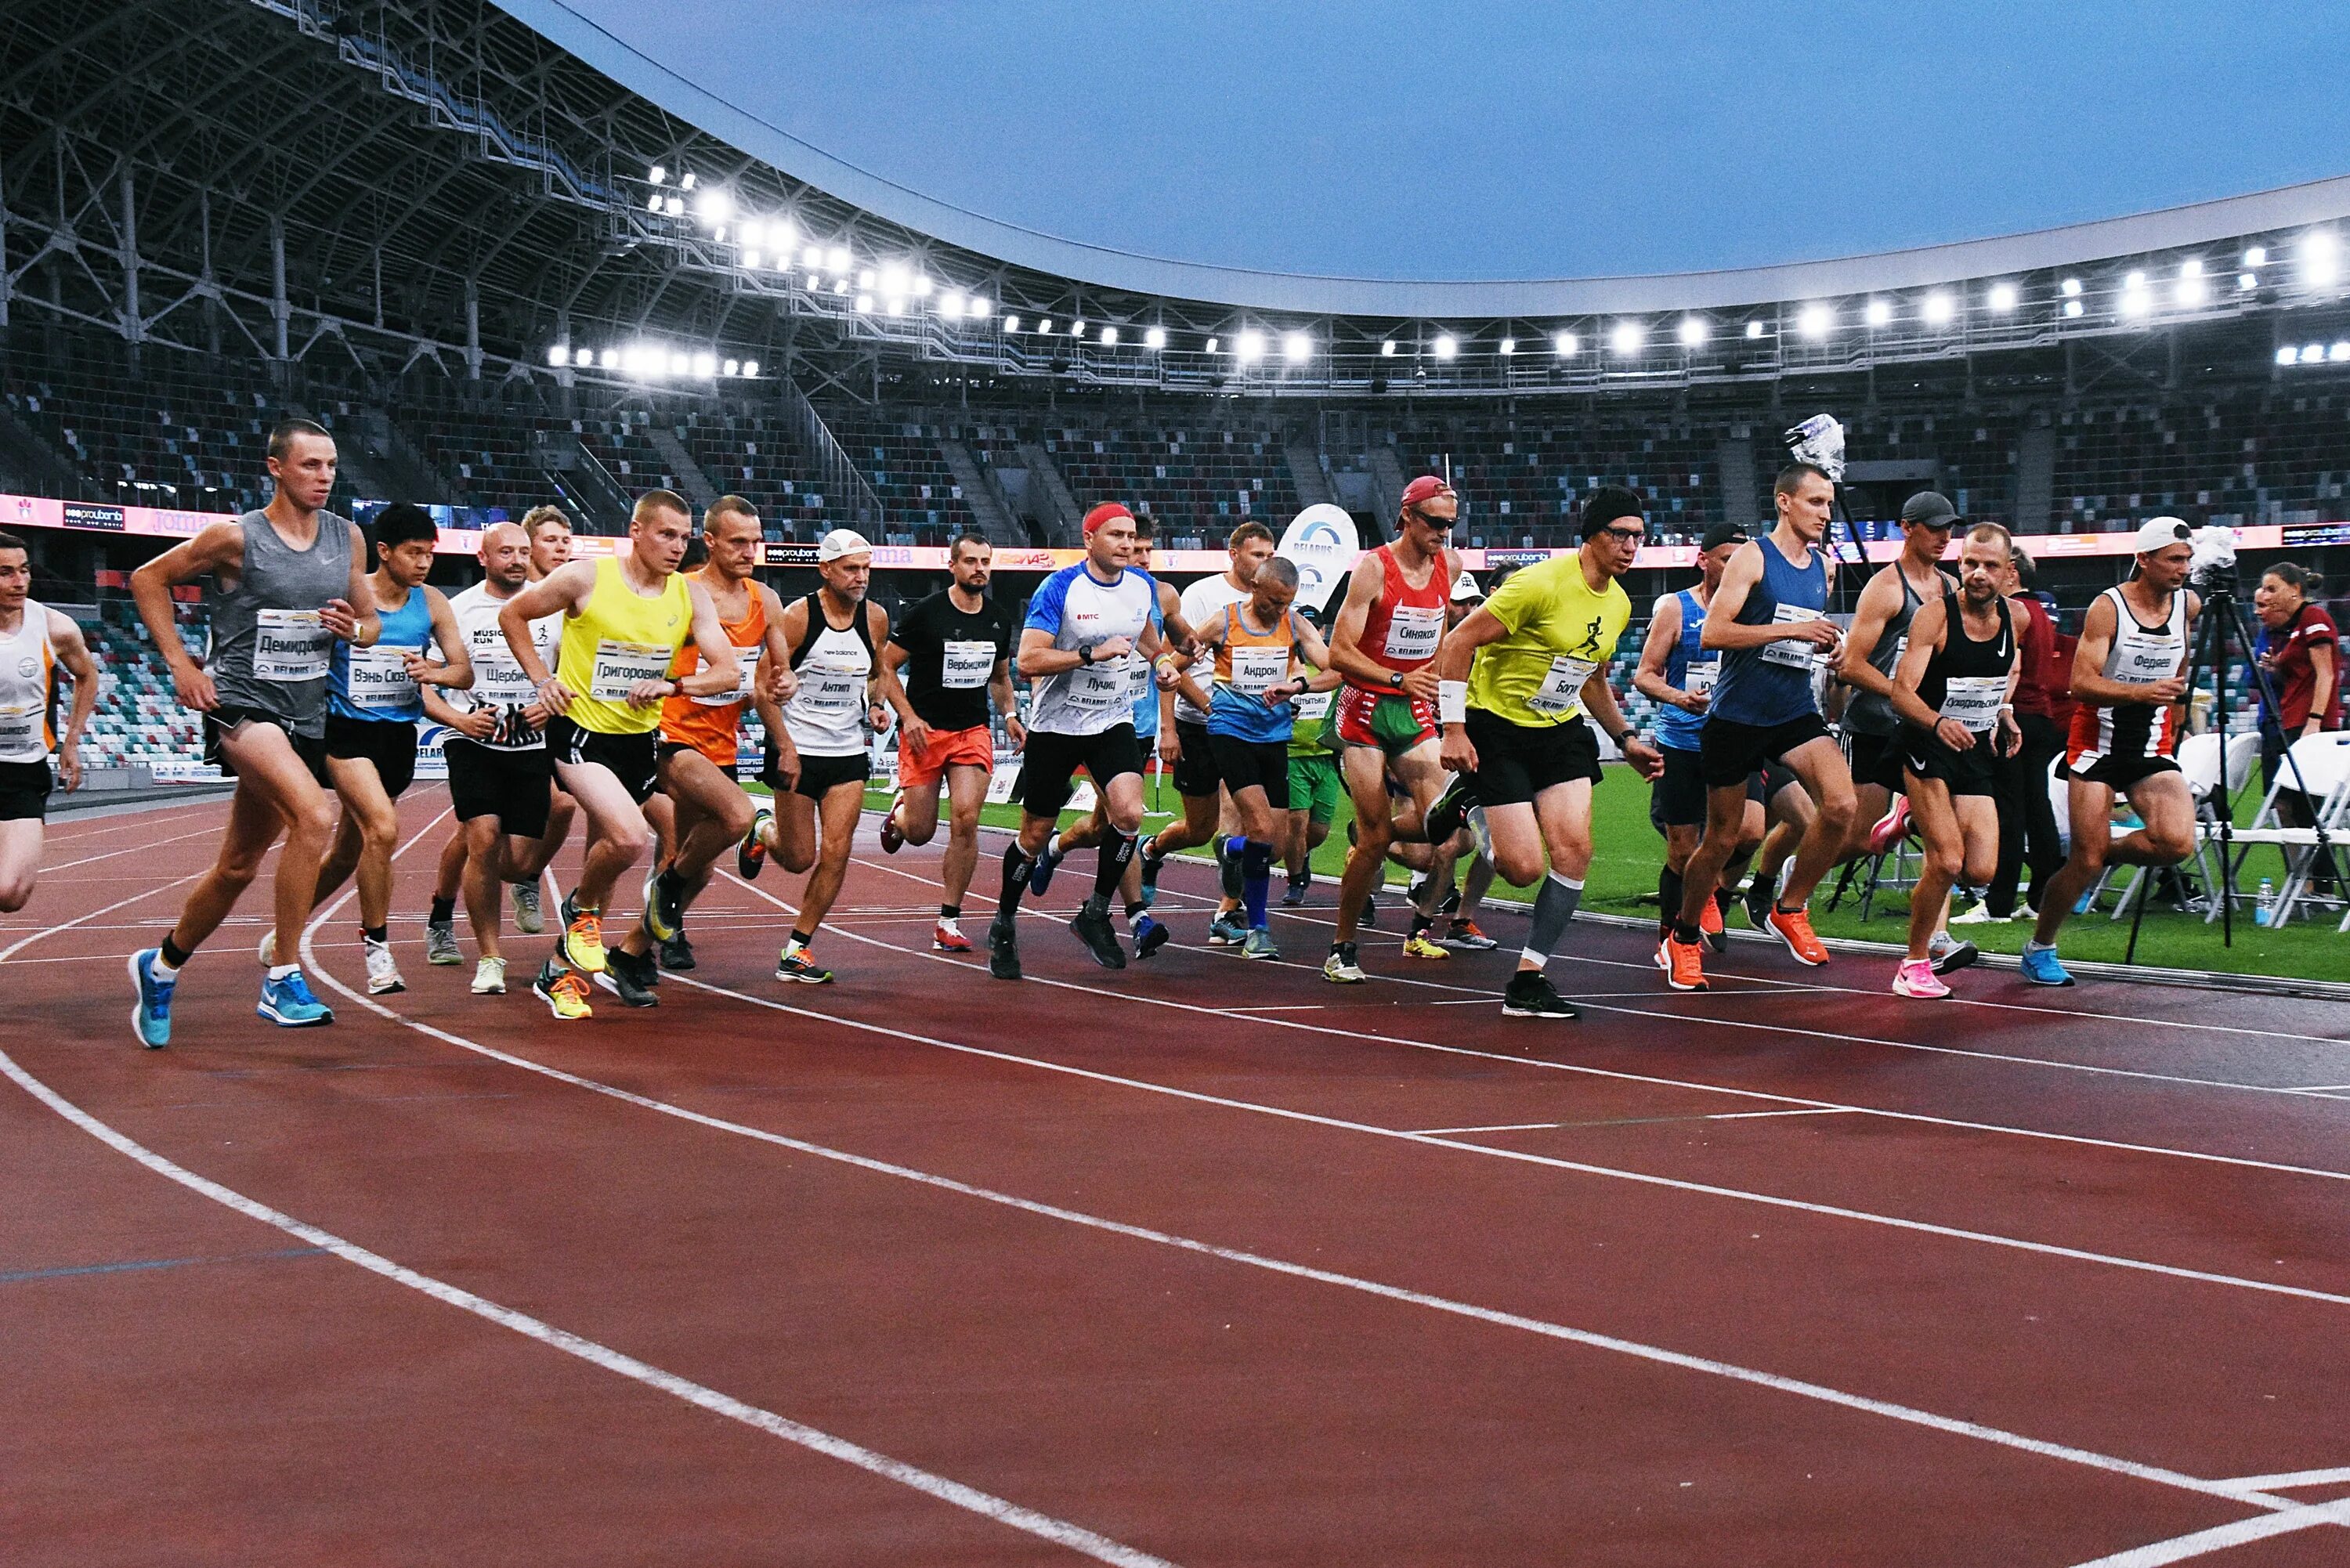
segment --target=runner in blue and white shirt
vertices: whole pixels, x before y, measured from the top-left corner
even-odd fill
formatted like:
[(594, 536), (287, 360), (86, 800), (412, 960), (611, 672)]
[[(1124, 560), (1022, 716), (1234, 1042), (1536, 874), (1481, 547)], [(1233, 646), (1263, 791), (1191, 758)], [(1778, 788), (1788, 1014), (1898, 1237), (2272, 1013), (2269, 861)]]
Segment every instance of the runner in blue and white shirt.
[(1124, 968), (1127, 960), (1109, 920), (1109, 902), (1132, 856), (1142, 813), (1142, 753), (1133, 725), (1134, 704), (1162, 643), (1150, 616), (1158, 590), (1147, 570), (1128, 566), (1136, 546), (1134, 518), (1122, 504), (1094, 506), (1083, 521), (1087, 559), (1054, 574), (1032, 598), (1016, 659), (1018, 672), (1033, 683), (1027, 744), (1021, 782), (1023, 821), (1019, 838), (1005, 851), (999, 909), (989, 933), (992, 974), (1000, 979), (1021, 978), (1014, 920), (1035, 858), (1049, 842), (1079, 766), (1090, 774), (1104, 808), (1095, 888), (1070, 925), (1105, 968)]

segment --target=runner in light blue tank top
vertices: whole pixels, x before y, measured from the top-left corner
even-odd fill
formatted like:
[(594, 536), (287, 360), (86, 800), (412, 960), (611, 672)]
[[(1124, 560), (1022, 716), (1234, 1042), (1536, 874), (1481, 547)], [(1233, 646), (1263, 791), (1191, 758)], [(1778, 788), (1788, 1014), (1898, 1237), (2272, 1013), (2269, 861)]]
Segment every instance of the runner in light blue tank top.
[[(365, 721), (416, 722), (424, 717), (420, 689), (406, 670), (406, 655), (422, 653), (432, 639), (432, 617), (424, 587), (411, 587), (406, 601), (398, 610), (380, 610), (380, 639), (369, 649), (354, 650), (348, 642), (335, 643), (330, 670), (329, 711), (338, 717)], [(358, 671), (358, 690), (353, 687), (355, 664)]]
[[(1679, 635), (1667, 658), (1665, 682), (1676, 690), (1690, 691), (1690, 667), (1718, 677), (1721, 656), (1719, 651), (1703, 649), (1700, 642), (1705, 608), (1690, 589), (1677, 592), (1680, 619)], [(1691, 752), (1699, 749), (1707, 715), (1666, 703), (1658, 707), (1654, 738), (1659, 745)]]

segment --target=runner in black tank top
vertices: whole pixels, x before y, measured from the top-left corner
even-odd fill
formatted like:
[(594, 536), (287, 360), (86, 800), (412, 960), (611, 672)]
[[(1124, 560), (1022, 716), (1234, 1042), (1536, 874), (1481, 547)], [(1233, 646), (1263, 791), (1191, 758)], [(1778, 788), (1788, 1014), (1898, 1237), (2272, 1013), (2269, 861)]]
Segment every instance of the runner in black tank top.
[(1992, 752), (2008, 753), (2021, 741), (2010, 703), (2020, 664), (2018, 639), (2002, 587), (2012, 543), (2005, 528), (1984, 523), (1969, 531), (1960, 553), (1961, 590), (1919, 607), (1893, 679), (1891, 706), (1903, 723), (1900, 739), (1906, 791), (1924, 844), (1921, 868), (1912, 894), (1908, 954), (1892, 982), (1897, 995), (1934, 999), (1950, 994), (1932, 963), (1932, 942), (1950, 887), (1962, 872), (1971, 883), (1986, 883), (1996, 867), (1998, 817), (1992, 794)]

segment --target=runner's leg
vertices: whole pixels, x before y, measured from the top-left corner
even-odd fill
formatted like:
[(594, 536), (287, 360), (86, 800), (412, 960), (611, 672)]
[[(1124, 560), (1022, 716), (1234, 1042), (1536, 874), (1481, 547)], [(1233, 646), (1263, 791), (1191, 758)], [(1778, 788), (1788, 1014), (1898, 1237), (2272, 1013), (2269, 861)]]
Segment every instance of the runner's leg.
[(359, 908), (363, 934), (370, 940), (384, 942), (390, 899), (392, 855), (400, 829), (395, 807), (385, 790), (374, 763), (366, 759), (328, 758), (328, 774), (344, 805), (331, 863), (321, 869), (322, 898), (334, 890), (325, 886), (328, 872), (340, 867), (346, 838), (356, 838), (350, 871), (356, 873)]
[(653, 835), (641, 809), (611, 770), (599, 763), (557, 761), (555, 765), (565, 788), (588, 817), (588, 845), (572, 899), (579, 910), (603, 912), (621, 877), (649, 851)]
[[(820, 804), (821, 842), (816, 864), (802, 895), (800, 910), (790, 931), (791, 943), (805, 948), (812, 943), (816, 929), (836, 901), (843, 884), (863, 805), (864, 782), (854, 779), (830, 787)], [(808, 802), (816, 809), (820, 803)]]
[[(498, 817), (482, 815), (461, 825), (462, 893), (470, 927), (481, 957), (502, 958), (501, 934), (502, 910), (499, 877), (506, 847), (514, 842), (505, 836)], [(451, 858), (444, 853), (443, 867)]]
[(927, 845), (934, 836), (939, 823), (939, 803), (942, 780), (933, 780), (923, 784), (901, 785), (892, 810), (899, 834), (907, 844), (918, 846)]
[[(1840, 857), (1858, 812), (1856, 794), (1845, 759), (1834, 742), (1823, 736), (1799, 745), (1783, 759), (1797, 775), (1816, 808), (1814, 823), (1801, 841), (1780, 897), (1780, 908), (1790, 909), (1803, 908), (1820, 880)], [(1728, 825), (1734, 833), (1737, 823)]]
[(1966, 867), (1966, 840), (1957, 806), (1945, 782), (1910, 774), (1906, 781), (1912, 815), (1920, 830), (1923, 845), (1917, 880), (1911, 893), (1908, 923), (1908, 958), (1912, 962), (1927, 961), (1950, 889)]
[(2068, 801), (2071, 820), (2072, 847), (2065, 863), (2049, 878), (2043, 892), (2032, 942), (2038, 947), (2053, 946), (2076, 899), (2095, 883), (2105, 868), (2110, 846), (2114, 792), (2105, 784), (2076, 777), (2069, 780)]
[(11, 913), (23, 909), (32, 897), (40, 866), (45, 835), (44, 819), (30, 817), (0, 822), (0, 913)]
[[(954, 763), (947, 769), (946, 782), (950, 803), (949, 843), (941, 859), (941, 908), (959, 910), (977, 866), (981, 815), (990, 778), (989, 770), (972, 763)], [(931, 788), (929, 807), (931, 826), (917, 842), (927, 842), (935, 828), (937, 811), (937, 788)]]
[(1384, 867), (1392, 834), (1392, 815), (1386, 786), (1386, 762), (1378, 747), (1351, 744), (1340, 755), (1341, 772), (1354, 812), (1356, 833), (1342, 872), (1333, 946), (1354, 943), (1363, 900), (1384, 880)]

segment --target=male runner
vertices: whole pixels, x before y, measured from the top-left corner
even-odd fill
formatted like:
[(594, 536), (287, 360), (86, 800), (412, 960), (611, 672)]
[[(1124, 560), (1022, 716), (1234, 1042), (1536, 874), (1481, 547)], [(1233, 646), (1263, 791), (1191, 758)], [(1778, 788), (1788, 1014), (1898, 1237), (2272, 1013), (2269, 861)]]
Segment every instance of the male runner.
[[(1355, 815), (1355, 837), (1342, 875), (1336, 934), (1323, 972), (1340, 984), (1363, 982), (1356, 936), (1366, 898), (1384, 877), (1384, 863), (1391, 842), (1426, 840), (1425, 815), (1444, 785), (1435, 711), (1436, 677), (1430, 666), (1445, 634), (1446, 607), (1460, 566), (1448, 540), (1458, 512), (1458, 496), (1441, 478), (1427, 474), (1410, 481), (1403, 493), (1395, 540), (1368, 553), (1356, 566), (1329, 640), (1331, 663), (1346, 682), (1333, 711), (1338, 732), (1347, 748), (1340, 762)], [(1450, 954), (1428, 938), (1423, 925), (1405, 944), (1407, 956), (1445, 958)], [(1400, 811), (1391, 805), (1386, 779), (1392, 771), (1406, 794)]]
[[(1326, 722), (1336, 691), (1310, 690), (1292, 701), (1292, 725), (1288, 751), (1288, 824), (1283, 852), (1287, 884), (1280, 903), (1288, 908), (1303, 907), (1313, 881), (1309, 857), (1328, 837), (1342, 790), (1339, 763)], [(1317, 621), (1312, 611), (1299, 612), (1309, 623)]]
[(866, 732), (884, 729), (889, 712), (880, 694), (896, 687), (877, 656), (889, 635), (889, 619), (882, 607), (868, 601), (872, 556), (870, 544), (852, 529), (827, 532), (818, 545), (819, 589), (783, 607), (778, 626), (798, 687), (781, 711), (781, 727), (771, 732), (768, 778), (779, 815), (758, 836), (790, 871), (813, 868), (775, 973), (778, 981), (821, 984), (834, 978), (811, 957), (812, 942), (843, 885), (870, 770)]
[(1960, 592), (1925, 602), (1913, 618), (1893, 685), (1893, 708), (1903, 721), (1905, 789), (1923, 838), (1924, 853), (1910, 905), (1908, 953), (1891, 983), (1895, 993), (1921, 1000), (1947, 997), (1951, 990), (1937, 976), (1932, 942), (1951, 886), (1960, 874), (1981, 886), (1995, 869), (1999, 840), (1994, 752), (2012, 752), (2021, 740), (2012, 703), (2021, 668), (2021, 648), (2004, 591), (2012, 541), (2006, 528), (1981, 523), (1970, 530), (1960, 549)]
[[(1157, 882), (1167, 858), (1180, 850), (1213, 841), (1221, 846), (1236, 828), (1229, 807), (1220, 811), (1219, 769), (1208, 739), (1209, 694), (1194, 682), (1179, 682), (1174, 688), (1172, 745), (1160, 745), (1161, 762), (1172, 762), (1172, 782), (1182, 805), (1182, 819), (1146, 839), (1138, 850), (1145, 902), (1155, 901)], [(1180, 596), (1180, 624), (1195, 631), (1210, 625), (1226, 607), (1245, 598), (1256, 569), (1274, 554), (1275, 537), (1265, 524), (1251, 521), (1235, 527), (1228, 537), (1229, 566), (1224, 572), (1190, 584)], [(1246, 929), (1234, 919), (1239, 901), (1227, 890), (1211, 923), (1209, 940), (1214, 945), (1236, 945), (1245, 939)], [(1050, 867), (1039, 867), (1048, 878)]]
[[(184, 707), (203, 715), (206, 757), (237, 780), (216, 863), (193, 886), (172, 930), (159, 947), (134, 953), (129, 966), (138, 994), (133, 1030), (151, 1050), (169, 1044), (172, 1000), (181, 967), (229, 915), (281, 832), (286, 839), (275, 875), (274, 931), (279, 960), (295, 956), (334, 823), (328, 803), (324, 732), (332, 645), (338, 640), (367, 648), (380, 630), (368, 581), (365, 540), (355, 523), (324, 511), (338, 470), (335, 443), (322, 426), (289, 419), (272, 431), (265, 457), (275, 493), (265, 508), (213, 524), (134, 571), (133, 599)], [(283, 1027), (329, 1024), (333, 1013), (311, 993), (296, 962), (279, 962), (265, 971), (257, 1012)], [(190, 656), (176, 625), (171, 589), (209, 576), (213, 580), (210, 648), (204, 666)]]
[[(1340, 679), (1327, 669), (1327, 649), (1316, 629), (1292, 607), (1299, 580), (1295, 562), (1274, 556), (1255, 566), (1247, 598), (1222, 609), (1199, 633), (1203, 650), (1213, 652), (1214, 685), (1205, 732), (1219, 780), (1230, 793), (1242, 830), (1218, 844), (1218, 863), (1226, 869), (1225, 892), (1238, 891), (1245, 910), (1244, 958), (1276, 961), (1280, 956), (1269, 929), (1267, 901), (1273, 856), (1289, 809), (1291, 703), (1313, 690), (1332, 691)], [(1191, 666), (1191, 654), (1170, 654), (1160, 664), (1179, 675)]]
[[(753, 702), (769, 730), (781, 729), (780, 710), (755, 677), (732, 691), (670, 697), (662, 703), (659, 748), (659, 793), (673, 805), (671, 851), (647, 878), (641, 919), (608, 952), (608, 969), (596, 981), (631, 1006), (653, 1005), (660, 970), (691, 971), (696, 962), (683, 928), (684, 910), (706, 886), (718, 857), (751, 832), (755, 815), (752, 801), (736, 779), (743, 705)], [(690, 578), (708, 595), (729, 646), (753, 658), (755, 672), (771, 676), (787, 666), (791, 651), (783, 636), (783, 607), (774, 590), (754, 579), (762, 557), (763, 528), (754, 506), (740, 495), (717, 497), (704, 512), (702, 534), (708, 559)], [(670, 675), (681, 680), (696, 673), (701, 661), (697, 645), (681, 648)]]
[[(99, 698), (99, 669), (74, 619), (29, 598), (32, 577), (27, 545), (16, 536), (0, 532), (0, 914), (22, 909), (34, 891), (42, 856), (47, 799), (57, 777), (68, 791), (79, 788), (82, 774), (78, 745)], [(55, 670), (61, 662), (74, 681), (73, 706), (62, 738), (52, 725)], [(51, 772), (51, 748), (55, 747), (56, 776)]]
[(1783, 470), (1774, 484), (1775, 527), (1770, 535), (1737, 547), (1706, 610), (1700, 647), (1723, 652), (1700, 746), (1707, 799), (1707, 825), (1686, 867), (1681, 911), (1665, 942), (1661, 966), (1676, 990), (1705, 990), (1699, 921), (1735, 849), (1746, 807), (1749, 775), (1769, 762), (1783, 763), (1799, 779), (1816, 809), (1765, 921), (1802, 964), (1824, 965), (1830, 956), (1811, 928), (1805, 905), (1814, 888), (1840, 853), (1856, 808), (1850, 774), (1817, 709), (1812, 680), (1814, 655), (1835, 649), (1840, 632), (1825, 615), (1834, 562), (1821, 547), (1832, 514), (1835, 489), (1825, 471), (1800, 460)]
[[(557, 778), (588, 816), (588, 846), (578, 882), (561, 908), (564, 930), (532, 986), (559, 1021), (588, 1017), (587, 979), (608, 969), (601, 917), (619, 877), (644, 854), (651, 836), (641, 807), (657, 784), (660, 707), (671, 696), (729, 692), (740, 683), (741, 671), (706, 588), (678, 573), (691, 533), (691, 512), (681, 496), (659, 488), (641, 494), (633, 507), (626, 555), (568, 563), (504, 602), (497, 619), (509, 649), (532, 682), (537, 701), (549, 712), (545, 736)], [(550, 670), (532, 635), (532, 622), (558, 612), (563, 618), (556, 666)], [(682, 678), (670, 675), (679, 651), (690, 640), (700, 651), (704, 667)]]
[(1575, 1018), (1544, 971), (1578, 905), (1593, 855), (1590, 804), (1603, 768), (1586, 711), (1644, 775), (1653, 780), (1664, 765), (1660, 753), (1635, 735), (1609, 685), (1608, 668), (1631, 611), (1619, 578), (1632, 567), (1645, 533), (1645, 500), (1625, 486), (1604, 485), (1591, 492), (1580, 513), (1581, 548), (1517, 570), (1445, 640), (1436, 659), (1444, 764), (1467, 775), (1484, 811), (1498, 870), (1515, 886), (1539, 883), (1525, 945), (1502, 998), (1504, 1017)]
[[(2195, 848), (2195, 812), (2189, 789), (2173, 757), (2194, 620), (2200, 612), (2200, 598), (2185, 587), (2191, 553), (2189, 526), (2175, 517), (2158, 517), (2140, 526), (2136, 536), (2136, 574), (2099, 596), (2087, 609), (2074, 659), (2071, 691), (2075, 702), (2066, 755), (2070, 772), (2071, 851), (2043, 893), (2034, 936), (2022, 949), (2022, 973), (2033, 984), (2064, 987), (2074, 982), (2056, 957), (2055, 940), (2077, 898), (2094, 885), (2106, 865), (2169, 866), (2185, 859)], [(2143, 826), (2115, 843), (2111, 839), (2115, 795), (2126, 795)]]
[(882, 649), (883, 667), (898, 689), (887, 691), (899, 713), (898, 794), (879, 829), (881, 849), (893, 855), (904, 843), (928, 844), (937, 831), (941, 781), (951, 800), (950, 840), (941, 866), (942, 899), (932, 940), (935, 950), (968, 954), (972, 947), (959, 927), (962, 902), (977, 864), (980, 815), (995, 758), (990, 712), (1001, 714), (1015, 750), (1025, 743), (1011, 677), (1012, 628), (1006, 612), (986, 594), (992, 573), (992, 545), (978, 533), (964, 532), (950, 545), (951, 585), (908, 608)]
[[(403, 502), (385, 508), (372, 525), (377, 566), (367, 580), (380, 631), (377, 642), (363, 650), (338, 644), (332, 652), (325, 736), (328, 777), (342, 805), (336, 835), (319, 868), (312, 902), (315, 910), (356, 873), (368, 990), (374, 995), (405, 991), (388, 939), (392, 862), (400, 827), (394, 804), (413, 780), (424, 687), (463, 690), (473, 680), (469, 652), (443, 595), (424, 584), (433, 562), (438, 528), (424, 509)], [(277, 951), (274, 931), (261, 944), (261, 961), (273, 965)], [(441, 661), (428, 660), (425, 649), (435, 645), (443, 652)]]
[[(546, 866), (567, 839), (577, 805), (554, 780), (548, 763), (549, 803), (542, 829), (534, 835), (508, 834), (535, 842), (505, 846), (498, 874), (507, 885), (518, 931), (534, 936), (544, 929), (540, 881)], [(434, 965), (458, 965), (463, 959), (453, 931), (453, 915), (468, 860), (469, 837), (462, 821), (442, 849), (426, 930), (427, 960)], [(526, 549), (522, 577), (514, 578), (509, 566), (499, 602), (527, 583), (538, 582), (570, 559), (574, 535), (567, 515), (557, 506), (541, 505), (527, 511), (519, 525)], [(519, 680), (519, 670), (507, 656), (493, 607), (478, 614), (470, 650), (478, 669), (489, 647), (504, 661), (506, 678)], [(546, 715), (542, 711), (528, 722), (530, 732), (539, 733)], [(551, 668), (556, 648), (551, 631), (543, 652)], [(529, 747), (545, 762), (544, 742)], [(546, 626), (559, 628), (560, 618), (545, 618)], [(527, 696), (511, 708), (534, 705)], [(503, 962), (497, 971), (502, 986)]]
[(1023, 821), (1017, 839), (1005, 850), (998, 909), (989, 930), (990, 974), (1004, 981), (1021, 978), (1014, 925), (1020, 897), (1027, 890), (1035, 859), (1047, 846), (1079, 766), (1090, 774), (1105, 806), (1094, 889), (1070, 925), (1103, 968), (1123, 969), (1127, 961), (1109, 919), (1108, 908), (1134, 851), (1142, 815), (1141, 753), (1132, 723), (1136, 697), (1162, 643), (1151, 616), (1158, 585), (1145, 569), (1128, 565), (1136, 545), (1132, 514), (1122, 503), (1102, 503), (1088, 510), (1082, 523), (1087, 559), (1054, 573), (1032, 598), (1016, 658), (1020, 673), (1033, 683), (1026, 757), (1021, 781)]
[[(504, 604), (526, 586), (531, 545), (521, 525), (500, 521), (483, 530), (477, 550), (485, 578), (450, 598), (449, 609), (473, 664), (474, 681), (462, 700), (428, 687), (421, 691), (425, 713), (450, 732), (443, 741), (452, 812), (457, 823), (455, 866), (479, 957), (471, 989), (474, 994), (504, 994), (505, 961), (501, 947), (499, 880), (517, 881), (517, 869), (536, 861), (550, 821), (553, 774), (542, 732), (548, 714), (506, 643), (497, 619)], [(436, 942), (463, 961), (445, 916), (452, 909), (437, 896), (427, 929), (427, 960), (444, 963)], [(563, 618), (550, 614), (529, 628), (543, 661), (554, 662)], [(452, 859), (444, 849), (442, 870), (446, 874)]]

